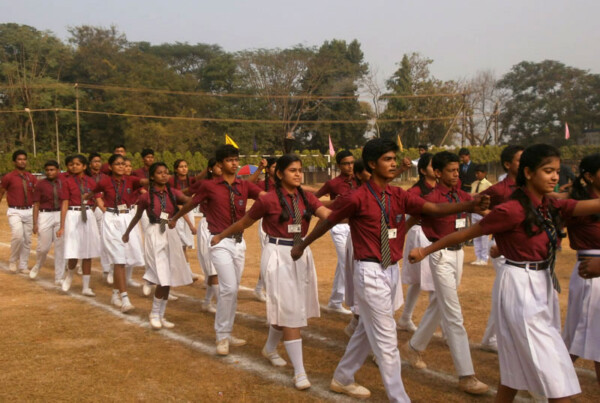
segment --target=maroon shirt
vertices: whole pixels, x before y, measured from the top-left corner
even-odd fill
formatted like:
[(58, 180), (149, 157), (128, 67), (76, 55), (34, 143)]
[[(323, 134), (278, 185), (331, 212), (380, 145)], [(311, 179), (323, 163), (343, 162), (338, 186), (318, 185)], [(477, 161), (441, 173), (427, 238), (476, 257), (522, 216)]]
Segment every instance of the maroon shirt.
[(351, 190), (357, 188), (358, 184), (356, 178), (339, 175), (339, 176), (326, 182), (315, 194), (316, 197), (320, 197), (326, 194), (329, 194), (331, 200), (335, 200), (336, 197), (345, 194)]
[[(467, 218), (464, 212), (459, 214), (452, 214), (442, 217), (436, 217), (425, 215), (421, 216), (421, 223), (423, 231), (428, 239), (432, 241), (438, 240), (447, 235), (456, 231), (455, 225), (457, 218)], [(436, 187), (428, 194), (424, 196), (424, 200), (434, 203), (442, 203), (472, 201), (472, 198), (470, 194), (458, 188), (458, 185), (452, 189), (448, 188), (439, 182)], [(454, 192), (458, 198), (458, 201), (453, 194)]]
[[(371, 258), (381, 260), (381, 217), (382, 211), (377, 201), (365, 183), (355, 191), (344, 194), (330, 207), (334, 208), (327, 220), (333, 223), (338, 223), (348, 217), (350, 226), (355, 259), (358, 260)], [(392, 261), (397, 261), (402, 258), (405, 233), (405, 212), (412, 215), (420, 214), (425, 201), (421, 198), (413, 195), (400, 188), (387, 185), (385, 189), (386, 197), (386, 207), (390, 228), (397, 228), (397, 238), (389, 240)], [(371, 187), (381, 200), (382, 190), (370, 179)]]
[[(154, 189), (152, 195), (154, 199), (154, 203), (153, 207), (154, 217), (160, 218), (161, 208), (160, 200), (162, 195), (166, 200), (166, 207), (165, 212), (169, 213), (169, 218), (173, 217), (175, 213), (175, 206), (167, 193), (166, 189), (160, 192)], [(147, 211), (147, 212), (150, 217), (150, 192), (146, 192), (140, 196), (137, 202), (137, 206), (142, 209)], [(179, 190), (175, 189), (171, 189), (171, 191), (174, 196), (176, 200), (180, 200), (184, 195)]]
[(106, 175), (111, 175), (112, 171), (108, 162), (104, 162), (101, 167), (100, 170), (100, 172)]
[[(34, 203), (39, 203), (39, 208), (41, 209), (59, 211), (61, 208), (61, 196), (62, 188), (63, 184), (61, 180), (57, 178), (53, 182), (47, 179), (43, 179), (37, 182), (33, 195), (33, 199)], [(58, 205), (55, 207), (54, 200), (54, 188), (56, 187)]]
[(142, 179), (149, 179), (149, 169), (146, 169), (145, 167), (134, 170), (132, 173), (132, 176), (134, 176), (138, 177)]
[(486, 195), (490, 196), (490, 204), (489, 208), (492, 209), (496, 206), (509, 200), (511, 195), (517, 187), (515, 181), (507, 176), (506, 178), (490, 187), (482, 192), (481, 191), (481, 195)]
[(189, 177), (189, 176), (184, 180), (179, 179), (176, 175), (172, 175), (169, 179), (169, 185), (173, 188), (183, 191), (189, 188), (192, 189), (192, 185), (198, 181), (193, 177)]
[[(253, 205), (247, 214), (254, 220), (263, 219), (262, 224), (264, 232), (273, 237), (293, 239), (294, 234), (288, 232), (288, 224), (294, 224), (294, 217), (292, 199), (292, 195), (282, 188), (282, 191), (288, 203), (285, 207), (288, 211), (290, 218), (283, 223), (279, 221), (279, 217), (282, 211), (282, 207), (276, 192), (271, 190), (266, 194), (260, 197)], [(322, 204), (316, 196), (309, 192), (304, 192), (306, 198), (309, 205), (310, 210), (314, 213)], [(306, 210), (306, 206), (297, 189), (294, 193), (297, 200), (298, 208), (302, 216)], [(302, 219), (302, 229), (301, 234), (304, 238), (308, 230), (310, 224), (310, 220)]]
[[(0, 184), (6, 191), (7, 203), (9, 207), (31, 207), (33, 203), (33, 194), (37, 179), (30, 172), (24, 171), (20, 171), (15, 169), (3, 176)], [(25, 201), (25, 190), (23, 182), (23, 178), (26, 181), (25, 186), (27, 189), (27, 204)]]
[[(266, 186), (266, 181), (264, 180), (259, 180), (256, 184), (261, 190), (266, 191), (267, 191)], [(268, 191), (271, 191), (275, 189), (275, 181), (271, 178), (269, 178), (269, 187)]]
[[(110, 208), (115, 208), (120, 204), (125, 204), (129, 207), (135, 204), (138, 197), (136, 190), (141, 187), (140, 182), (140, 178), (131, 176), (124, 176), (119, 180), (115, 179), (112, 177), (104, 175), (93, 191), (96, 193), (103, 193), (102, 197), (105, 207)], [(117, 190), (120, 198), (119, 204), (117, 202)]]
[[(96, 182), (90, 177), (86, 175), (81, 176), (83, 177), (71, 176), (63, 180), (63, 184), (60, 199), (69, 201), (69, 206), (81, 206), (81, 191), (83, 188), (83, 193), (89, 193), (93, 191), (96, 186)], [(93, 194), (86, 202), (87, 205), (93, 205), (94, 200), (98, 195)]]
[[(581, 216), (579, 217), (572, 217), (566, 222), (567, 226), (568, 235), (570, 243), (570, 247), (575, 250), (596, 250), (600, 249), (600, 219), (594, 218), (594, 216)], [(599, 197), (592, 193), (589, 198), (596, 199)]]
[[(203, 181), (194, 193), (193, 201), (196, 205), (206, 201), (206, 203), (203, 208), (203, 212), (206, 216), (209, 230), (212, 234), (218, 234), (224, 230), (232, 224), (229, 190), (224, 179), (221, 177)], [(232, 185), (238, 194), (234, 193), (235, 218), (234, 221), (241, 219), (245, 213), (247, 200), (249, 198), (257, 200), (262, 190), (253, 183), (236, 178)]]
[[(541, 261), (548, 259), (548, 247), (549, 239), (543, 228), (540, 233), (531, 237), (527, 236), (523, 223), (525, 219), (525, 212), (518, 200), (510, 200), (496, 207), (479, 222), (484, 234), (494, 234), (495, 239), (500, 253), (508, 259), (516, 262)], [(527, 192), (535, 209), (542, 204), (547, 207), (549, 203), (559, 209), (563, 219), (568, 220), (571, 216), (577, 201), (570, 199), (559, 200), (545, 197), (540, 201)], [(534, 224), (533, 229), (535, 233), (538, 229)]]

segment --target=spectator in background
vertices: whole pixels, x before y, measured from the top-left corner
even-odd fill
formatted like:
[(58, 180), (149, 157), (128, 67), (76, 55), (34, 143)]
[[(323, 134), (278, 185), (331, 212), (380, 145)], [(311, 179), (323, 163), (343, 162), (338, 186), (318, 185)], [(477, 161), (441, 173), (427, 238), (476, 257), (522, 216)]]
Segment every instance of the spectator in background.
[(470, 151), (466, 148), (461, 148), (459, 151), (459, 158), (461, 162), (459, 169), (459, 177), (461, 189), (469, 194), (471, 191), (472, 183), (476, 180), (475, 171), (475, 164), (471, 160), (470, 155)]
[(413, 167), (418, 167), (418, 163), (420, 159), (420, 158), (423, 154), (428, 152), (428, 145), (424, 144), (420, 144), (419, 146), (418, 144), (419, 158), (416, 159), (411, 161)]
[(555, 192), (563, 192), (568, 191), (571, 187), (575, 179), (575, 176), (570, 166), (565, 163), (561, 163), (560, 165), (559, 180)]
[[(486, 266), (489, 258), (489, 235), (485, 235), (473, 239), (474, 249), (476, 260), (470, 263), (473, 265)], [(475, 169), (476, 181), (472, 183), (471, 195), (474, 195), (484, 191), (493, 185), (486, 179), (487, 173), (487, 169), (485, 164), (476, 164)], [(482, 216), (476, 213), (471, 213), (471, 221), (473, 225), (481, 220)]]

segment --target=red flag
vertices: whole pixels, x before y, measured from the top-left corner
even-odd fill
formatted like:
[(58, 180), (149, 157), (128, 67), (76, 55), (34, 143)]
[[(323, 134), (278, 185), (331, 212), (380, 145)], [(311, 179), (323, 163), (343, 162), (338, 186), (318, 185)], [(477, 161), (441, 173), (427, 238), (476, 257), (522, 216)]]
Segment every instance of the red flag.
[(565, 138), (567, 141), (570, 137), (570, 134), (568, 126), (568, 125), (565, 121)]
[(329, 153), (332, 158), (335, 154), (335, 151), (332, 142), (330, 134), (329, 137)]

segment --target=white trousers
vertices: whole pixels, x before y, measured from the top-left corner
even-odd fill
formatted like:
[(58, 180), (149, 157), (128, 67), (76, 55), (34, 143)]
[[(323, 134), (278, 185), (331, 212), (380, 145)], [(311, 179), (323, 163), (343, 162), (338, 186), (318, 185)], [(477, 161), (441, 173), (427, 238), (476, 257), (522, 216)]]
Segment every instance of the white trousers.
[(342, 384), (346, 385), (354, 382), (354, 375), (361, 367), (371, 351), (375, 354), (386, 392), (389, 400), (393, 402), (410, 402), (409, 398), (405, 391), (401, 376), (401, 365), (394, 314), (394, 298), (398, 284), (399, 272), (397, 263), (384, 269), (377, 263), (354, 261), (354, 301), (359, 305), (360, 315), (358, 325), (349, 342), (345, 352), (334, 373), (334, 378)]
[[(100, 249), (100, 260), (103, 273), (110, 273), (110, 261), (108, 255), (107, 248), (105, 242), (101, 242)], [(104, 214), (100, 208), (96, 207), (94, 211), (94, 214), (98, 228), (98, 232), (101, 236), (103, 232), (103, 218)]]
[(329, 301), (329, 306), (334, 307), (341, 307), (344, 300), (345, 288), (345, 274), (346, 252), (346, 245), (347, 239), (350, 233), (350, 228), (348, 224), (336, 224), (330, 231), (337, 255), (337, 263), (333, 282), (331, 295)]
[(435, 291), (431, 293), (428, 307), (416, 331), (410, 341), (411, 346), (418, 351), (422, 351), (426, 349), (437, 327), (441, 324), (449, 346), (455, 368), (459, 376), (466, 376), (475, 374), (471, 358), (467, 332), (464, 327), (462, 313), (457, 291), (462, 275), (464, 250), (452, 251), (444, 249), (430, 255), (430, 265)]
[(31, 244), (31, 238), (33, 226), (33, 208), (23, 209), (8, 208), (7, 213), (8, 222), (11, 229), (11, 245), (9, 263), (18, 263), (18, 267), (20, 270), (27, 269), (29, 255)]
[(65, 269), (64, 248), (64, 237), (57, 237), (56, 234), (60, 227), (60, 211), (52, 212), (39, 212), (38, 219), (38, 239), (36, 251), (36, 263), (39, 268), (43, 267), (45, 261), (52, 244), (54, 244), (54, 259), (55, 281), (59, 281), (63, 279)]
[[(475, 255), (477, 260), (481, 260), (487, 262), (489, 258), (490, 238), (488, 234), (483, 236), (479, 237), (473, 239), (474, 249)], [(478, 214), (472, 213), (471, 216), (472, 222), (472, 226), (478, 222), (482, 219), (482, 216)]]
[(219, 283), (219, 295), (217, 301), (215, 320), (216, 341), (226, 338), (230, 336), (233, 328), (237, 303), (237, 295), (244, 267), (246, 246), (245, 241), (238, 243), (232, 238), (227, 238), (222, 240), (218, 245), (209, 248), (210, 258), (217, 272)]

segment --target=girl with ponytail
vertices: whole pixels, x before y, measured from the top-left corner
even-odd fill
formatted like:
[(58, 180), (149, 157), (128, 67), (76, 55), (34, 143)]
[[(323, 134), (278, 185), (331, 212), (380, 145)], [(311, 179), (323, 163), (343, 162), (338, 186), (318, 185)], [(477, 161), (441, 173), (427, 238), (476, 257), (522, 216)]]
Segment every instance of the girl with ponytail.
[[(563, 335), (565, 343), (574, 362), (579, 357), (594, 361), (597, 379), (600, 383), (600, 327), (600, 278), (592, 278), (585, 270), (581, 270), (581, 263), (587, 260), (600, 257), (600, 214), (596, 214), (585, 217), (573, 217), (567, 220), (566, 224), (571, 248), (577, 251), (577, 259), (569, 283), (569, 293), (567, 315)], [(579, 175), (573, 183), (570, 194), (571, 198), (578, 200), (598, 199), (600, 195), (600, 154), (593, 154), (582, 159), (579, 168)]]
[(311, 217), (325, 218), (329, 212), (313, 194), (305, 192), (301, 189), (302, 175), (302, 164), (298, 155), (286, 154), (277, 160), (275, 175), (275, 190), (260, 197), (244, 217), (218, 235), (213, 237), (212, 244), (215, 245), (228, 236), (240, 232), (262, 218), (263, 229), (268, 237), (268, 242), (263, 250), (261, 260), (261, 275), (265, 279), (267, 294), (267, 319), (270, 325), (268, 339), (261, 353), (275, 366), (285, 366), (286, 362), (277, 354), (277, 347), (282, 337), (288, 355), (294, 367), (294, 384), (297, 389), (302, 390), (311, 386), (304, 370), (300, 329), (306, 326), (309, 318), (320, 316), (317, 288), (316, 272), (311, 251), (307, 249), (299, 260), (294, 262), (289, 254), (293, 245), (300, 242), (307, 233)]
[(568, 351), (559, 333), (559, 321), (556, 310), (560, 288), (554, 268), (555, 256), (558, 244), (558, 233), (564, 220), (570, 221), (574, 217), (588, 216), (600, 213), (600, 200), (551, 199), (547, 195), (551, 193), (558, 182), (560, 166), (560, 152), (554, 147), (543, 143), (526, 148), (521, 155), (516, 182), (518, 187), (513, 193), (510, 200), (497, 206), (479, 222), (468, 228), (446, 236), (427, 247), (413, 249), (409, 255), (410, 262), (416, 262), (433, 252), (485, 234), (494, 234), (499, 252), (506, 258), (497, 277), (498, 291), (496, 304), (493, 308), (497, 313), (497, 341), (501, 377), (496, 402), (512, 401), (518, 390), (528, 390), (561, 401), (569, 401), (570, 397), (581, 392), (578, 380)]
[(122, 238), (126, 244), (129, 240), (129, 236), (145, 211), (150, 221), (144, 233), (144, 256), (146, 264), (146, 272), (143, 279), (150, 283), (156, 284), (156, 288), (151, 312), (149, 316), (150, 324), (153, 329), (171, 328), (175, 325), (165, 319), (164, 315), (171, 287), (187, 285), (192, 283), (191, 272), (187, 266), (180, 239), (175, 229), (170, 229), (167, 224), (169, 220), (178, 212), (178, 205), (186, 202), (190, 199), (177, 189), (172, 189), (168, 182), (169, 176), (167, 165), (161, 162), (155, 162), (149, 168), (149, 182), (148, 192), (141, 195), (137, 202), (136, 214), (130, 223)]

